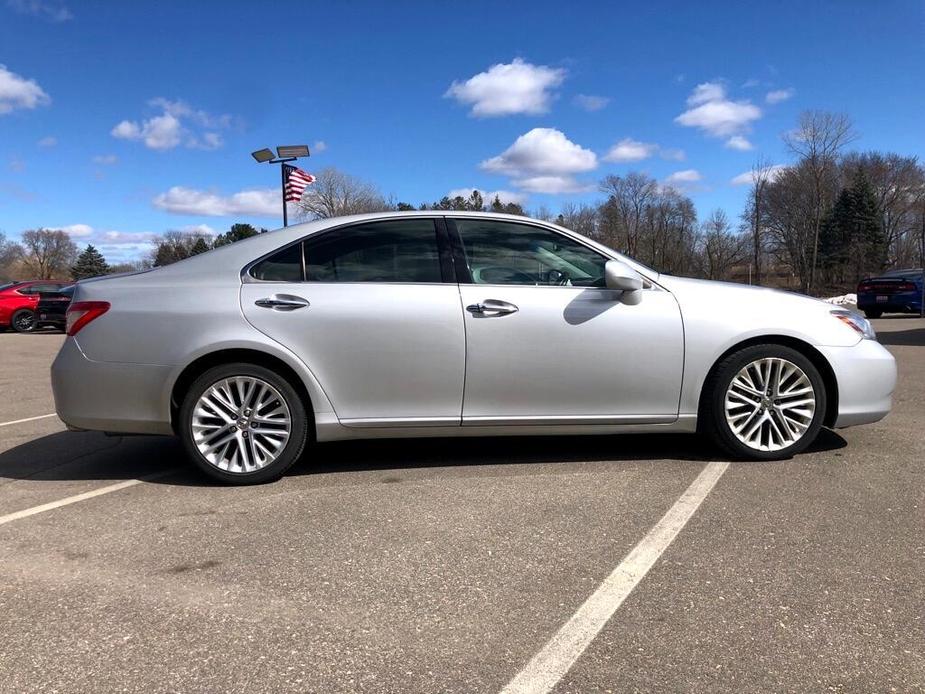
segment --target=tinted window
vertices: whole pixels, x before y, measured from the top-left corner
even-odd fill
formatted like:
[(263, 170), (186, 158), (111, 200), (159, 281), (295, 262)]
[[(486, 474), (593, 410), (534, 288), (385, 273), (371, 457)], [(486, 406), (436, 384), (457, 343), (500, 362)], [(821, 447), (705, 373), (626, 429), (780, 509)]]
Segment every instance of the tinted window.
[(587, 247), (557, 232), (523, 224), (473, 219), (457, 219), (455, 222), (461, 238), (472, 279), (475, 284), (494, 284), (582, 286), (604, 286), (604, 266), (608, 259)]
[(38, 294), (42, 292), (50, 292), (57, 291), (61, 285), (57, 284), (33, 284), (18, 290), (20, 293), (29, 295)]
[(318, 282), (373, 282), (438, 283), (442, 280), (434, 220), (429, 219), (407, 219), (394, 221), (378, 222), (355, 226), (331, 232), (305, 242), (306, 280)]
[(303, 281), (302, 264), (302, 244), (298, 243), (284, 249), (255, 265), (250, 274), (257, 280), (287, 282), (299, 282)]

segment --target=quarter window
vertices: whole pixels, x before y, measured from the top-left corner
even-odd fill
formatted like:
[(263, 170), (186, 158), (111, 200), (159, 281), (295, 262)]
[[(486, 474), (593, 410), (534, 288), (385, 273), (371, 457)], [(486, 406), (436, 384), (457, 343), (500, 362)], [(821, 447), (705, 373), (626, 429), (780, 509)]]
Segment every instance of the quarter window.
[(277, 252), (254, 266), (251, 272), (252, 276), (259, 280), (283, 282), (299, 282), (303, 281), (302, 258), (302, 243), (297, 243)]
[(500, 284), (546, 286), (605, 287), (604, 268), (608, 258), (562, 234), (547, 229), (523, 224), (477, 219), (456, 219), (455, 223), (461, 239), (472, 281), (476, 284)]
[(315, 239), (310, 238), (305, 241), (306, 282), (321, 282), (441, 283), (442, 279), (435, 224), (432, 219), (405, 219), (364, 224), (330, 232)]

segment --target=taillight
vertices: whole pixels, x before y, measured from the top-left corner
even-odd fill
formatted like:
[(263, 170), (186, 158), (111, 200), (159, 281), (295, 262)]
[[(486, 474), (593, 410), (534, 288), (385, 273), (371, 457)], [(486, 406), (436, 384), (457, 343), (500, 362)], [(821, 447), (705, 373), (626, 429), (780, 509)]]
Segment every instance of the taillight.
[(79, 301), (70, 303), (66, 313), (66, 332), (68, 336), (74, 336), (85, 326), (109, 310), (110, 306), (110, 302), (100, 301)]
[(917, 288), (915, 284), (910, 282), (905, 282), (899, 286), (899, 292), (908, 292), (915, 291)]
[(870, 283), (863, 282), (858, 285), (857, 290), (859, 292), (868, 292), (873, 290), (873, 287)]

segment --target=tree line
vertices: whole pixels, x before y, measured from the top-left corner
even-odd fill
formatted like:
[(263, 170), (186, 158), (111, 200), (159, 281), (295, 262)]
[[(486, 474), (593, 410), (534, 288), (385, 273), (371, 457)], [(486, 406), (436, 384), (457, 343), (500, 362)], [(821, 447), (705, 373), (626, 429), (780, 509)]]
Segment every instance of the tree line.
[[(851, 121), (843, 115), (817, 111), (801, 114), (797, 127), (783, 137), (793, 162), (776, 166), (758, 160), (751, 170), (748, 200), (739, 218), (731, 219), (719, 208), (699, 217), (690, 196), (641, 172), (605, 176), (598, 184), (599, 198), (594, 202), (566, 203), (555, 213), (544, 207), (527, 212), (520, 204), (495, 197), (488, 201), (479, 190), (418, 205), (386, 198), (374, 184), (333, 168), (322, 169), (297, 205), (304, 220), (392, 210), (453, 210), (506, 212), (552, 221), (601, 242), (665, 273), (791, 288), (815, 295), (850, 292), (859, 280), (893, 267), (918, 267), (925, 252), (925, 170), (915, 157), (894, 153), (846, 151), (856, 137)], [(73, 241), (63, 232), (41, 229), (23, 232), (21, 243), (10, 243), (0, 233), (0, 280), (21, 276), (78, 279), (99, 274), (165, 265), (266, 231), (247, 224), (233, 224), (228, 231), (213, 238), (201, 234), (170, 231), (155, 239), (149, 256), (135, 263), (110, 266), (92, 245), (79, 254)]]

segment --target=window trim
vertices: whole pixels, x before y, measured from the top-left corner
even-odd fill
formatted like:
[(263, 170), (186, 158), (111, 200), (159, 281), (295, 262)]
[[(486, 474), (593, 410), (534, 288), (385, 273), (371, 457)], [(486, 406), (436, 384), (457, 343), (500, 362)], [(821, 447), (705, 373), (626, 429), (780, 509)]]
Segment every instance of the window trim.
[[(341, 285), (414, 285), (437, 286), (448, 284), (457, 284), (453, 271), (451, 254), (449, 250), (450, 242), (444, 217), (439, 215), (428, 216), (387, 216), (377, 219), (366, 220), (361, 222), (350, 222), (327, 228), (321, 231), (307, 235), (289, 243), (278, 247), (245, 265), (241, 272), (242, 284), (266, 284), (277, 285), (294, 283), (281, 280), (263, 280), (253, 276), (252, 271), (259, 263), (297, 244), (301, 244), (301, 279), (298, 284)], [(341, 233), (352, 227), (360, 227), (383, 222), (401, 221), (406, 219), (427, 220), (433, 222), (442, 282), (310, 282), (306, 280), (307, 270), (305, 244), (333, 233)]]

